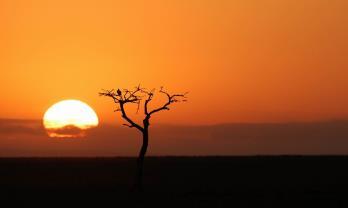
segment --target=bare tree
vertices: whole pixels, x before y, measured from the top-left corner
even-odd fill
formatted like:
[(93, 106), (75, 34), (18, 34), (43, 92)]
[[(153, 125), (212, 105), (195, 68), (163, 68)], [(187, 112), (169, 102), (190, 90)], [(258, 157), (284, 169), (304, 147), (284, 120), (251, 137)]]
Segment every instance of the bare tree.
[[(104, 96), (112, 98), (114, 102), (118, 107), (116, 111), (120, 111), (123, 119), (128, 123), (122, 124), (130, 128), (134, 128), (140, 131), (143, 137), (142, 144), (137, 161), (137, 174), (134, 188), (140, 191), (144, 190), (143, 189), (143, 173), (144, 159), (148, 148), (149, 132), (150, 120), (153, 115), (161, 111), (166, 110), (170, 110), (169, 106), (174, 103), (181, 102), (187, 102), (186, 97), (187, 93), (181, 94), (171, 94), (166, 91), (162, 86), (158, 92), (166, 96), (167, 100), (164, 104), (157, 108), (150, 110), (149, 108), (149, 104), (153, 99), (155, 95), (156, 89), (149, 90), (140, 87), (140, 85), (133, 90), (124, 89), (122, 90), (119, 89), (115, 91), (114, 89), (110, 90), (104, 90), (98, 94), (101, 96)], [(126, 104), (137, 104), (137, 114), (139, 110), (142, 103), (143, 103), (144, 117), (142, 121), (142, 125), (137, 123), (127, 115), (125, 108)]]

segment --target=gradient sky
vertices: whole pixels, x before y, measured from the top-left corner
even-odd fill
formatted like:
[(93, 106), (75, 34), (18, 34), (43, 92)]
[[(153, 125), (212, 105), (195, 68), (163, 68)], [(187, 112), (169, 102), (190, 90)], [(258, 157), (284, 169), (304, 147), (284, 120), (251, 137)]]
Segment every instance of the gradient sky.
[(93, 1), (83, 0), (62, 0), (58, 1), (36, 0), (1, 0), (0, 5), (0, 96), (0, 118), (41, 119), (48, 107), (58, 101), (70, 98), (79, 99), (89, 104), (96, 110), (101, 122), (121, 122), (120, 117), (113, 113), (114, 108), (110, 100), (98, 97), (98, 91), (103, 88), (132, 87), (140, 83), (147, 88), (166, 86), (170, 92), (190, 91), (188, 103), (178, 105), (171, 111), (157, 116), (158, 122), (196, 125), (235, 122), (276, 122), (324, 120), (348, 117), (348, 0), (304, 0), (300, 1), (286, 0), (184, 0), (126, 1), (104, 0)]

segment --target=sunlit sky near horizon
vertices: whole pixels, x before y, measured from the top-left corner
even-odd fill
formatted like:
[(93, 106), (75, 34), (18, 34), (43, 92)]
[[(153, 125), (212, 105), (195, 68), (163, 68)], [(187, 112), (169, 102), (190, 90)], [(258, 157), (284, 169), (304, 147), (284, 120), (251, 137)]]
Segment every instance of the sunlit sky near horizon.
[[(171, 93), (188, 93), (188, 103), (175, 103), (170, 110), (154, 115), (151, 121), (149, 155), (242, 155), (265, 154), (347, 154), (348, 122), (348, 0), (263, 0), (156, 0), (152, 1), (82, 0), (0, 0), (0, 157), (21, 156), (131, 156), (137, 155), (141, 142), (140, 133), (121, 125), (123, 121), (112, 100), (97, 95), (102, 89), (133, 88), (139, 84), (150, 89), (164, 86)], [(78, 114), (72, 117), (82, 118), (72, 124), (95, 124), (98, 118), (99, 126), (84, 132), (71, 126), (71, 115), (61, 115), (61, 112), (77, 112), (71, 105), (55, 111), (53, 121), (62, 120), (69, 128), (54, 130), (54, 134), (69, 135), (69, 139), (49, 138), (43, 126), (42, 118), (49, 107), (58, 102), (67, 99), (80, 100), (91, 107), (89, 116)], [(138, 122), (143, 112), (136, 115), (134, 106), (127, 109)], [(158, 106), (165, 100), (160, 96), (155, 99), (150, 108)], [(82, 137), (70, 137), (73, 133)]]

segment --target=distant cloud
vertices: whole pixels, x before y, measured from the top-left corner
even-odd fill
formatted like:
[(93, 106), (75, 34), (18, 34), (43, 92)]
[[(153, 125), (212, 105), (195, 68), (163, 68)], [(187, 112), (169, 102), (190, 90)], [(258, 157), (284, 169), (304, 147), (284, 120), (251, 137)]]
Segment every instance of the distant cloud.
[(70, 138), (74, 138), (81, 137), (85, 136), (86, 130), (85, 130), (73, 125), (68, 125), (63, 127), (54, 129), (53, 128), (47, 129), (47, 131), (50, 137)]
[[(206, 126), (153, 125), (150, 131), (150, 138), (149, 155), (234, 155), (287, 154), (348, 154), (348, 121), (336, 121), (305, 123), (281, 123), (229, 124)], [(141, 134), (135, 130), (115, 124), (103, 124), (86, 132), (87, 137), (79, 138), (49, 138), (46, 133), (40, 121), (0, 119), (0, 156), (136, 156), (141, 144)], [(74, 131), (74, 128), (62, 131)]]
[(211, 127), (211, 137), (217, 142), (222, 140), (227, 141), (232, 145), (236, 146), (234, 152), (257, 154), (348, 154), (348, 120), (342, 120), (340, 121), (314, 122), (308, 123), (291, 123), (247, 124), (234, 124), (222, 125)]
[(30, 120), (12, 119), (0, 119), (0, 134), (28, 134), (41, 135), (44, 133), (44, 129), (42, 124), (41, 121), (37, 120)]

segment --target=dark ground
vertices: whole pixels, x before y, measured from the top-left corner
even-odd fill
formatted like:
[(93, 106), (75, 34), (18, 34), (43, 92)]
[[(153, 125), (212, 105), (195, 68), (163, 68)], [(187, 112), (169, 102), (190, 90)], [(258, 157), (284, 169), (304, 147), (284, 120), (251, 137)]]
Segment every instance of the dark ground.
[(325, 157), (277, 156), (279, 157), (148, 157), (145, 162), (145, 191), (142, 195), (130, 191), (135, 170), (135, 158), (4, 158), (0, 159), (0, 180), (1, 202), (9, 202), (13, 204), (56, 205), (94, 205), (98, 207), (348, 207), (348, 157), (335, 156)]

